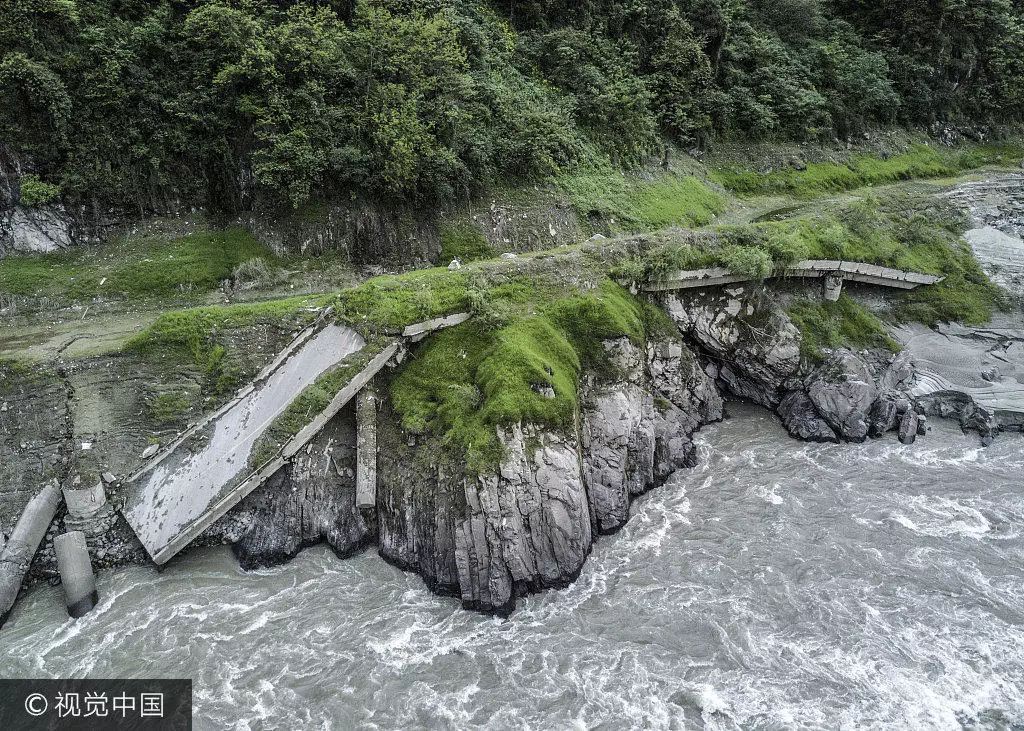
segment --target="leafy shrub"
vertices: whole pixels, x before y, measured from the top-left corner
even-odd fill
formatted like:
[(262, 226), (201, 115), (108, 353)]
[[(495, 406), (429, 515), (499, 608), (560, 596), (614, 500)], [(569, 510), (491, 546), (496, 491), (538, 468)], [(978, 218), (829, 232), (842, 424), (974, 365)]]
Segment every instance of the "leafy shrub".
[(771, 256), (764, 250), (759, 248), (731, 245), (723, 248), (719, 254), (719, 258), (723, 265), (732, 273), (758, 279), (762, 279), (771, 274), (773, 268)]
[(44, 182), (34, 175), (23, 175), (20, 181), (19, 201), (22, 205), (32, 207), (47, 204), (59, 198), (61, 190), (59, 186)]

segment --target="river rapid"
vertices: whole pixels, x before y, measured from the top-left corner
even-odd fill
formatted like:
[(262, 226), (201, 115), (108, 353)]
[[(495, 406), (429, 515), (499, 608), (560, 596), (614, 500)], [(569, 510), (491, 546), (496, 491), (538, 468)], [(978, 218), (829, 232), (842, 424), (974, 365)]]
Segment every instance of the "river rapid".
[(0, 636), (0, 666), (4, 677), (193, 677), (196, 728), (649, 728), (769, 729), (796, 728), (1024, 729), (1024, 454), (1021, 436), (1004, 435), (987, 449), (949, 424), (938, 423), (914, 446), (902, 446), (891, 437), (861, 445), (810, 445), (790, 440), (771, 414), (749, 405), (731, 404), (732, 418), (701, 432), (699, 464), (638, 501), (624, 530), (599, 542), (575, 585), (526, 599), (507, 621), (462, 610), (454, 600), (431, 595), (417, 577), (389, 566), (371, 551), (346, 561), (316, 547), (284, 567), (243, 574), (227, 549), (192, 551), (162, 572), (135, 566), (99, 576), (100, 606), (80, 621), (66, 619), (59, 588), (39, 587), (22, 600)]

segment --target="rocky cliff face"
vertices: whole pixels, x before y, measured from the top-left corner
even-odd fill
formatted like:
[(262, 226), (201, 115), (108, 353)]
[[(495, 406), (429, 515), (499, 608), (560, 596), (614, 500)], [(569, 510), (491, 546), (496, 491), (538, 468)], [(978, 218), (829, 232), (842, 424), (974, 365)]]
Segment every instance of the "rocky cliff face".
[(66, 248), (74, 243), (75, 226), (73, 219), (61, 205), (57, 204), (35, 207), (21, 205), (20, 195), (21, 163), (0, 142), (0, 258), (15, 253), (44, 253)]
[[(920, 431), (920, 421), (905, 393), (915, 377), (910, 358), (837, 350), (819, 365), (800, 363), (798, 332), (764, 287), (740, 287), (668, 297), (664, 303), (680, 333), (641, 344), (622, 338), (605, 342), (609, 367), (583, 376), (575, 424), (563, 430), (522, 422), (498, 430), (504, 458), (491, 472), (474, 475), (434, 437), (405, 434), (385, 397), (378, 419), (378, 482), (375, 508), (359, 510), (355, 497), (355, 414), (344, 409), (302, 453), (204, 533), (197, 544), (230, 543), (245, 568), (286, 562), (309, 544), (328, 542), (341, 557), (374, 543), (384, 559), (419, 574), (433, 591), (459, 597), (466, 607), (503, 614), (512, 610), (518, 596), (574, 581), (598, 536), (616, 531), (628, 520), (633, 499), (696, 462), (693, 432), (723, 416), (722, 394), (750, 399), (776, 411), (794, 437), (818, 441), (860, 440), (895, 430), (908, 442)], [(130, 472), (152, 434), (170, 438), (195, 412), (182, 413), (170, 422), (156, 423), (150, 409), (155, 392), (195, 393), (201, 376), (191, 366), (169, 363), (147, 370), (129, 356), (79, 363), (73, 368), (16, 375), (0, 385), (0, 436), (16, 458), (0, 467), (10, 484), (25, 485), (24, 493), (0, 493), (3, 520), (11, 521), (42, 480), (55, 478), (65, 483)], [(148, 560), (122, 518), (107, 515), (86, 533), (98, 568)], [(253, 333), (248, 371), (270, 357), (284, 334)], [(49, 542), (36, 558), (34, 578), (54, 575)], [(117, 481), (109, 479), (108, 492), (117, 507)], [(59, 513), (52, 534), (69, 518)]]
[(645, 349), (625, 339), (606, 342), (613, 373), (584, 383), (582, 403), (575, 430), (561, 434), (533, 424), (517, 424), (498, 432), (505, 454), (496, 472), (468, 477), (458, 465), (439, 466), (428, 456), (438, 448), (403, 435), (394, 423), (383, 431), (378, 507), (381, 555), (394, 563), (422, 574), (431, 588), (458, 596), (468, 608), (501, 613), (511, 612), (516, 598), (529, 592), (566, 585), (578, 575), (597, 535), (616, 531), (627, 519), (632, 498), (661, 483), (678, 468), (693, 464), (692, 433), (704, 424), (722, 417), (721, 398), (693, 355), (679, 340), (658, 341)]
[(915, 428), (901, 430), (902, 439), (911, 442), (916, 435), (916, 413), (911, 417), (909, 390), (913, 387), (914, 369), (910, 355), (892, 357), (877, 353), (858, 354), (844, 348), (830, 352), (822, 363), (812, 364), (800, 361), (800, 334), (776, 301), (762, 286), (739, 286), (716, 291), (696, 290), (666, 297), (663, 305), (683, 333), (697, 344), (708, 369), (723, 392), (754, 401), (776, 411), (792, 437), (810, 441), (858, 441), (899, 429), (904, 419), (915, 420)]
[(209, 530), (212, 539), (233, 543), (233, 549), (242, 566), (247, 569), (284, 563), (293, 558), (304, 548), (325, 542), (342, 558), (360, 549), (373, 534), (373, 515), (364, 515), (355, 505), (355, 415), (350, 407), (337, 415), (310, 444), (264, 485), (245, 498), (238, 507)]
[(772, 409), (782, 400), (782, 383), (800, 367), (799, 332), (786, 315), (761, 287), (737, 286), (719, 290), (692, 290), (665, 297), (664, 306), (683, 334), (696, 343), (708, 363), (708, 371), (724, 390), (738, 397), (746, 398)]

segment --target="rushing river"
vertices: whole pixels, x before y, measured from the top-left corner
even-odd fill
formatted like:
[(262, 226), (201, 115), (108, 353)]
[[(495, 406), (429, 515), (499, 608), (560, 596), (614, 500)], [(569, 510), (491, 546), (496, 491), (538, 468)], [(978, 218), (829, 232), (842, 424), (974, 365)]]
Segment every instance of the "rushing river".
[(789, 440), (771, 415), (749, 406), (732, 405), (733, 418), (700, 434), (701, 464), (637, 502), (632, 520), (618, 535), (601, 539), (575, 585), (526, 599), (508, 621), (462, 611), (453, 600), (430, 595), (417, 577), (389, 567), (372, 552), (341, 562), (325, 549), (311, 549), (284, 567), (248, 574), (240, 572), (227, 549), (191, 553), (162, 572), (136, 567), (100, 575), (101, 605), (79, 621), (65, 619), (59, 589), (38, 588), (23, 600), (0, 636), (2, 676), (193, 677), (197, 728), (615, 728), (1024, 728), (1024, 454), (1021, 437), (1003, 436), (987, 450), (949, 425), (938, 424), (914, 446), (901, 446), (891, 437), (861, 445), (807, 445)]

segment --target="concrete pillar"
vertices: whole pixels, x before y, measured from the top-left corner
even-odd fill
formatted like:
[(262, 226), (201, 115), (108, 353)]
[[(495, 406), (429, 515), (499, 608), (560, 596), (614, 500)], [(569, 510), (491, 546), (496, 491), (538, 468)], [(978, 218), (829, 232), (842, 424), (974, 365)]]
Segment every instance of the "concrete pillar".
[(55, 484), (47, 486), (30, 500), (16, 524), (14, 529), (0, 558), (0, 626), (6, 617), (16, 600), (25, 575), (55, 515), (61, 500), (61, 493)]
[(106, 494), (103, 483), (99, 482), (91, 488), (79, 489), (64, 489), (63, 493), (69, 515), (77, 519), (87, 519), (96, 516), (107, 504)]
[(356, 504), (358, 508), (374, 508), (376, 503), (377, 463), (377, 441), (376, 396), (371, 387), (365, 387), (356, 396), (356, 428), (357, 450), (356, 473)]
[(80, 531), (73, 531), (57, 536), (54, 540), (54, 547), (59, 571), (65, 594), (67, 610), (71, 617), (77, 618), (85, 615), (95, 606), (98, 601), (95, 579), (90, 560), (85, 534)]
[(838, 301), (842, 291), (843, 281), (843, 276), (840, 274), (827, 274), (824, 278), (824, 300), (832, 302)]

